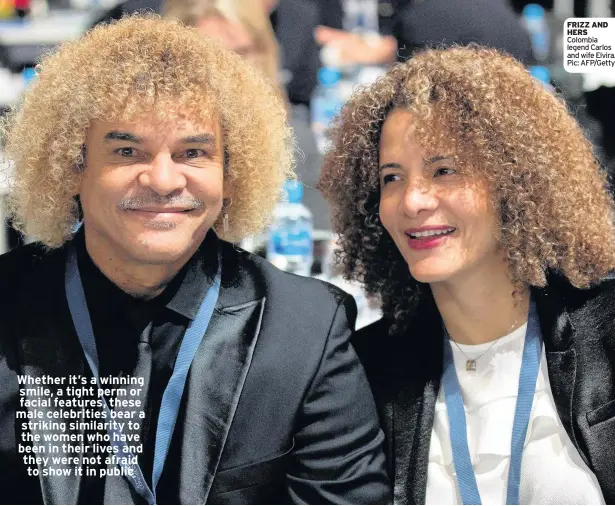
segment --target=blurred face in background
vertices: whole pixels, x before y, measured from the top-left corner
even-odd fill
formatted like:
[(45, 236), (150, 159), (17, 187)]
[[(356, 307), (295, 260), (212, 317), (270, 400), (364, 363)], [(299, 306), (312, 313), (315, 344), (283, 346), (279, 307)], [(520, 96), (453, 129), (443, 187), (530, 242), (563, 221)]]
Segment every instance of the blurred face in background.
[(259, 53), (254, 36), (250, 32), (241, 22), (225, 18), (217, 14), (211, 14), (201, 19), (197, 26), (197, 30), (204, 35), (216, 39), (226, 47), (247, 59), (257, 62)]
[[(165, 17), (177, 19), (186, 24), (195, 28), (203, 35), (217, 40), (228, 49), (235, 52), (250, 62), (275, 84), (279, 86), (279, 49), (269, 16), (269, 11), (275, 7), (278, 1), (266, 0), (165, 0), (162, 10)], [(280, 88), (280, 96), (285, 95)]]

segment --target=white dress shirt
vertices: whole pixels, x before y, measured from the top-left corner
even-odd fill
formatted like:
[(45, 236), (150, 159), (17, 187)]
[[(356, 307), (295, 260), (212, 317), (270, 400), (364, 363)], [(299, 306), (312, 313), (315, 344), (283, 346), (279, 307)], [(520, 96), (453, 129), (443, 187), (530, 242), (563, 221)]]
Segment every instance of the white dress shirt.
[[(469, 449), (479, 491), (483, 504), (505, 504), (510, 458), (511, 435), (518, 390), (519, 377), (527, 323), (497, 341), (478, 345), (452, 345), (454, 361), (463, 398), (467, 424)], [(558, 417), (548, 378), (544, 347), (522, 459), (520, 490), (520, 504), (605, 504), (602, 492), (594, 475), (581, 458)], [(449, 435), (449, 424), (442, 385), (436, 403), (429, 455), (426, 504), (461, 504), (454, 468)], [(476, 371), (466, 371), (466, 356), (476, 358)]]

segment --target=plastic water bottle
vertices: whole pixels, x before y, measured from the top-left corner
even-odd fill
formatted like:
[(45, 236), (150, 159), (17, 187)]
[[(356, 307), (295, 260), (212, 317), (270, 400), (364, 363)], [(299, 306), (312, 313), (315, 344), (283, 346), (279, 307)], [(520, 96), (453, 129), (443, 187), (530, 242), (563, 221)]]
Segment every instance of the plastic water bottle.
[(317, 147), (321, 153), (325, 153), (329, 144), (329, 139), (327, 134), (327, 130), (333, 117), (338, 113), (342, 106), (343, 102), (339, 86), (341, 78), (341, 74), (339, 70), (333, 67), (324, 67), (319, 70), (318, 77), (319, 83), (314, 92), (311, 104), (311, 118), (312, 130), (314, 134)]
[(313, 219), (312, 214), (307, 207), (302, 204), (303, 188), (302, 184), (296, 181), (288, 181), (285, 185), (286, 197), (285, 201), (279, 204), (274, 211), (274, 219), (269, 231), (269, 237), (267, 247), (267, 260), (280, 269), (304, 276), (310, 276), (313, 259)]
[(366, 35), (372, 33), (378, 34), (379, 30), (378, 21), (378, 3), (371, 0), (345, 0), (344, 5), (343, 30), (361, 35)]
[(548, 59), (550, 51), (550, 33), (544, 8), (537, 4), (527, 4), (522, 11), (522, 21), (530, 35), (531, 43), (534, 57), (539, 63)]

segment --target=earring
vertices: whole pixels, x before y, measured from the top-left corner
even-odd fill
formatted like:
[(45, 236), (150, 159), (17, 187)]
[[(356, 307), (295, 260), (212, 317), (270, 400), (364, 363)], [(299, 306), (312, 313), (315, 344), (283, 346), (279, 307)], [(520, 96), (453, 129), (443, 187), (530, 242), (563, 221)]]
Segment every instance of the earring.
[(223, 229), (225, 236), (229, 231), (229, 221), (228, 214), (225, 209), (223, 217)]
[(232, 204), (232, 197), (228, 199), (227, 198), (223, 208), (223, 228), (224, 234), (228, 233), (230, 228), (229, 221), (228, 213), (228, 209)]

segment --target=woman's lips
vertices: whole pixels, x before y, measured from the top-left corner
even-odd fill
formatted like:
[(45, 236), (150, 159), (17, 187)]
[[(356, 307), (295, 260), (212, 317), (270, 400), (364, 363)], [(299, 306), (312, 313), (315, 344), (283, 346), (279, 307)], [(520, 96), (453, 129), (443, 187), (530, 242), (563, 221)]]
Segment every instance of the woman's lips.
[(419, 237), (411, 237), (409, 231), (406, 231), (407, 238), (409, 247), (414, 250), (426, 250), (435, 248), (439, 246), (450, 236), (457, 230), (451, 227), (450, 227), (438, 227), (440, 228), (413, 229), (411, 233), (444, 230), (452, 229), (450, 232), (427, 236)]

